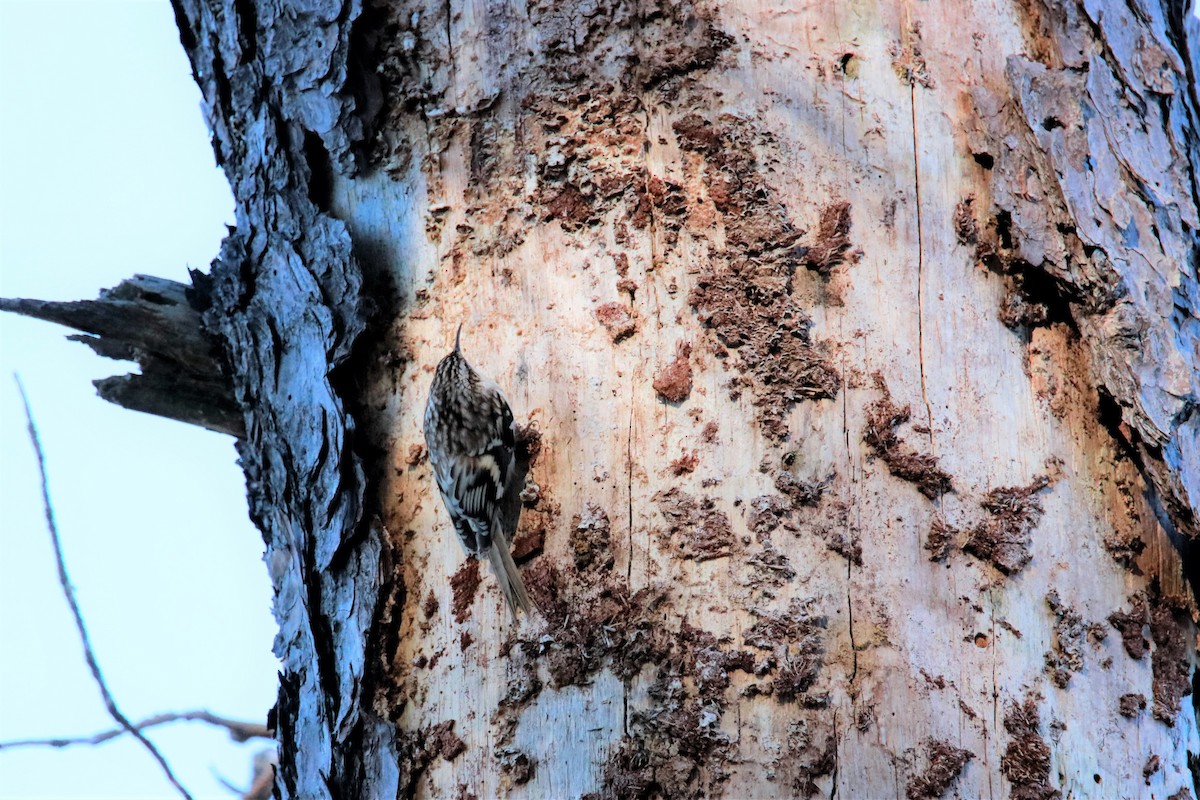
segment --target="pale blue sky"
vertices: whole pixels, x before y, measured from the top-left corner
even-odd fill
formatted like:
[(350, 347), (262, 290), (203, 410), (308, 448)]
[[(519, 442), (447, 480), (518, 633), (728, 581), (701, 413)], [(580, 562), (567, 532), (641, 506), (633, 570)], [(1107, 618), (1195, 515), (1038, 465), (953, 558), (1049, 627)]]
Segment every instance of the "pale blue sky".
[[(129, 717), (202, 707), (233, 717), (261, 721), (274, 700), (277, 664), (270, 652), (275, 631), (260, 536), (247, 519), (243, 480), (231, 438), (113, 406), (96, 397), (91, 380), (129, 370), (64, 339), (65, 329), (0, 313), (0, 739), (89, 734), (113, 726), (89, 675), (59, 586), (42, 513), (36, 471), (11, 373), (20, 371), (41, 430), (67, 563), (100, 660), (118, 702)], [(0, 0), (0, 295), (60, 299), (90, 298), (137, 272), (186, 281), (186, 267), (207, 268), (233, 215), (229, 189), (214, 161), (194, 85), (167, 0), (77, 2)], [(96, 747), (0, 752), (0, 798), (164, 798), (172, 792), (148, 754), (129, 740)], [(264, 742), (236, 745), (220, 730), (183, 723), (150, 733), (195, 797), (229, 798), (212, 776), (214, 770), (241, 786), (248, 782), (251, 756)]]

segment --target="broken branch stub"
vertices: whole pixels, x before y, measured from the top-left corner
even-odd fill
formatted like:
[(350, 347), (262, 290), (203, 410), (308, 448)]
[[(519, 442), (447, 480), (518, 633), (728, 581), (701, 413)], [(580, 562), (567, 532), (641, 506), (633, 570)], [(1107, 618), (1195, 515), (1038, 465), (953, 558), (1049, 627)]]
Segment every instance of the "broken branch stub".
[[(241, 438), (245, 435), (244, 422), (214, 344), (204, 331), (201, 316), (207, 301), (202, 282), (193, 286), (147, 275), (136, 275), (111, 289), (103, 290), (95, 301), (48, 301), (18, 298), (0, 298), (0, 310), (60, 324), (84, 332), (67, 338), (89, 345), (97, 354), (111, 359), (136, 361), (142, 373), (105, 378), (94, 382), (100, 397), (127, 408), (177, 420)], [(201, 276), (193, 272), (193, 280)]]

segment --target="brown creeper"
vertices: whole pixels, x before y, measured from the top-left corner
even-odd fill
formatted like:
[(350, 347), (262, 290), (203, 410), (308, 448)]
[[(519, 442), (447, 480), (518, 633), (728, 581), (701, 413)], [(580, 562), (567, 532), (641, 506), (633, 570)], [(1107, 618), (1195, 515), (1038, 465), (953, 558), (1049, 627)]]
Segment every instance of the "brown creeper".
[(528, 613), (533, 606), (510, 552), (509, 533), (504, 530), (502, 508), (505, 492), (520, 490), (511, 485), (515, 471), (516, 430), (513, 414), (499, 386), (472, 368), (462, 356), (460, 346), (461, 328), (460, 324), (453, 351), (438, 364), (430, 390), (424, 418), (424, 432), (431, 465), (446, 508), (462, 543), (469, 555), (489, 560), (514, 618), (518, 609)]

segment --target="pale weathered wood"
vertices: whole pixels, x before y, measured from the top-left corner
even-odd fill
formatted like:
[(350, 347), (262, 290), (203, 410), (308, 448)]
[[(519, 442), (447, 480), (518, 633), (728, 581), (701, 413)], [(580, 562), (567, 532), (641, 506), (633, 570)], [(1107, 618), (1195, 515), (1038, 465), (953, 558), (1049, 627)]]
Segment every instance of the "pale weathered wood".
[[(1191, 669), (1191, 597), (1163, 523), (1191, 530), (1197, 469), (1188, 434), (1196, 399), (1194, 274), (1185, 269), (1192, 219), (1190, 99), (1162, 19), (1120, 20), (1127, 46), (1161, 56), (1177, 129), (1168, 135), (1105, 128), (1113, 116), (1088, 116), (1090, 127), (1045, 130), (1022, 78), (1040, 68), (1072, 82), (1037, 102), (1113, 103), (1112, 87), (1084, 100), (1059, 52), (1075, 42), (1088, 61), (1126, 58), (1111, 41), (1115, 15), (1089, 28), (1080, 10), (976, 4), (821, 4), (785, 10), (771, 4), (629, 10), (617, 5), (520, 8), (472, 2), (396, 12), (397, 38), (382, 60), (395, 93), (383, 136), (393, 147), (386, 173), (334, 183), (333, 205), (376, 272), (391, 273), (406, 313), (384, 346), (403, 359), (380, 369), (369, 405), (383, 407), (392, 468), (384, 473), (389, 528), (406, 555), (398, 633), (387, 641), (396, 688), (381, 699), (409, 732), (450, 721), (467, 748), (450, 761), (433, 758), (408, 791), (417, 796), (641, 796), (899, 795), (939, 788), (925, 770), (940, 752), (961, 796), (1007, 795), (1024, 775), (1012, 742), (1044, 741), (1049, 760), (1019, 791), (1163, 797), (1192, 782), (1186, 753), (1199, 745), (1192, 705), (1169, 690), (1171, 658)], [(510, 632), (490, 580), (460, 621), (449, 581), (462, 558), (419, 458), (421, 406), (431, 373), (462, 321), (467, 354), (507, 388), (520, 414), (540, 425), (545, 446), (532, 474), (542, 492), (524, 527), (544, 530), (544, 551), (525, 568), (549, 620)], [(812, 338), (838, 375), (833, 397), (783, 407), (788, 439), (774, 436), (773, 356), (757, 338), (727, 349), (753, 313), (780, 315), (783, 305), (709, 307), (694, 293), (728, 268), (792, 276), (792, 303), (813, 319)], [(1154, 232), (1140, 229), (1137, 253), (1067, 194), (1089, 191), (1062, 165), (1052, 137), (1092, 143), (1099, 158), (1107, 136), (1171, 179), (1137, 201), (1176, 238), (1175, 255), (1149, 255)], [(1144, 591), (1158, 609), (1159, 664), (1130, 658), (1107, 619)], [(878, 372), (898, 407), (912, 406), (894, 453), (862, 443), (880, 393)], [(651, 385), (688, 341), (694, 386), (683, 402), (665, 403)], [(575, 567), (575, 555), (599, 516), (611, 527), (612, 572)], [(1026, 305), (1050, 304), (1048, 323), (1005, 328), (999, 309), (1022, 286)], [(783, 474), (826, 488), (816, 507), (792, 507), (778, 488)], [(1118, 714), (1121, 695), (1155, 696), (1174, 703), (1131, 719)], [(954, 491), (929, 483), (926, 496), (891, 473), (930, 474), (932, 454)], [(1140, 293), (1149, 267), (1182, 303), (1180, 313)], [(515, 749), (538, 764), (526, 785), (503, 772)], [(639, 636), (662, 637), (645, 662), (621, 663)], [(1113, 347), (1120, 318), (1146, 331), (1132, 349)], [(944, 563), (924, 548), (935, 525), (951, 532)], [(650, 588), (666, 599), (607, 602), (601, 586), (619, 596)], [(1121, 428), (1096, 395), (1097, 385), (1124, 410)], [(841, 243), (836, 206), (848, 202), (849, 238)], [(699, 530), (719, 540), (713, 551), (685, 541)], [(610, 626), (611, 646), (577, 630)], [(1142, 769), (1152, 752), (1163, 766), (1145, 782)], [(985, 542), (994, 533), (1014, 540), (999, 552)], [(1143, 493), (1163, 499), (1161, 517)]]

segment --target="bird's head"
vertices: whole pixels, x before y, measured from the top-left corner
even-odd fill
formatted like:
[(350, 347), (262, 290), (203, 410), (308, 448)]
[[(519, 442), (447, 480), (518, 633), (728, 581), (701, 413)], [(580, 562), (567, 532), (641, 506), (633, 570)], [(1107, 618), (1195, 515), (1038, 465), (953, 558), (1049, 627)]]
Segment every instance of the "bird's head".
[(462, 353), (461, 344), (461, 335), (463, 326), (461, 322), (456, 333), (454, 349), (442, 359), (437, 368), (435, 376), (435, 384), (467, 388), (478, 382), (478, 378), (474, 370), (466, 360)]

